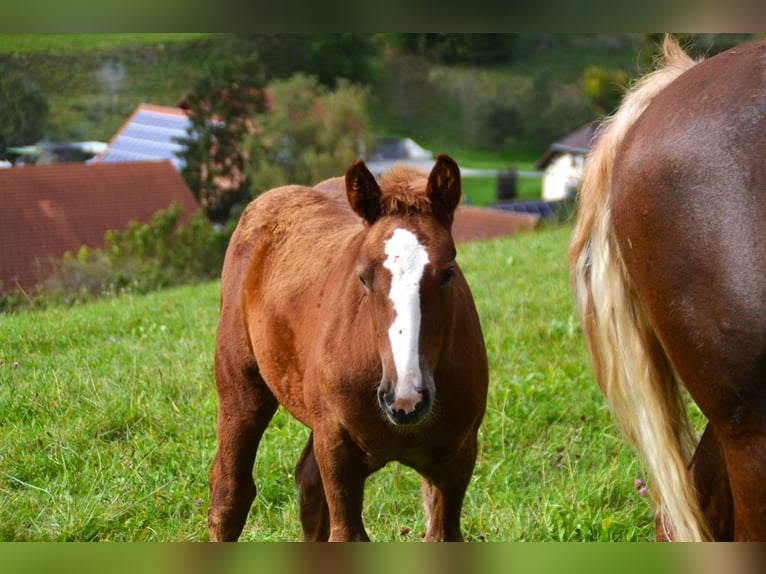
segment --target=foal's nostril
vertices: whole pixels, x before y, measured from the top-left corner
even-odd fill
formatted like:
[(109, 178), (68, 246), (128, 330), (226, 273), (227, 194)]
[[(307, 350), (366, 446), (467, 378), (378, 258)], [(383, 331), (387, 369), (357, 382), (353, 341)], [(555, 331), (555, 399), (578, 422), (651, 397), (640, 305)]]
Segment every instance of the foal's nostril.
[[(424, 421), (430, 411), (431, 403), (431, 398), (429, 393), (424, 389), (422, 392), (416, 393), (405, 398), (389, 396), (381, 399), (381, 405), (386, 414), (391, 422), (397, 425), (416, 425)], [(387, 398), (394, 399), (390, 401), (386, 400)]]

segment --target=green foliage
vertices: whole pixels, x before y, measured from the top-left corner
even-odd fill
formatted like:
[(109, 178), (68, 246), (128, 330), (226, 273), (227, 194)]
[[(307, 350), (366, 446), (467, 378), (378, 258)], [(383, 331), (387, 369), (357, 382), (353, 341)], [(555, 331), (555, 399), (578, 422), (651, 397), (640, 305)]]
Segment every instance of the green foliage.
[(535, 78), (532, 90), (525, 99), (524, 114), (529, 120), (522, 137), (528, 144), (535, 144), (543, 148), (570, 132), (593, 120), (593, 114), (580, 86), (576, 84), (558, 84), (553, 77), (546, 73), (542, 73)]
[(366, 107), (367, 89), (347, 82), (339, 82), (335, 90), (329, 91), (313, 77), (298, 74), (287, 80), (274, 82), (269, 88), (274, 103), (269, 113), (254, 116), (254, 134), (249, 138), (248, 151), (249, 164), (247, 173), (253, 195), (280, 185), (291, 184), (311, 185), (327, 178), (341, 175), (352, 161), (359, 157), (366, 145), (368, 122)]
[(578, 85), (554, 82), (550, 75), (543, 71), (536, 74), (531, 82), (510, 84), (502, 89), (478, 97), (478, 105), (472, 110), (473, 140), (477, 145), (507, 152), (513, 149), (543, 149), (553, 141), (593, 120), (594, 115), (585, 96)]
[(0, 296), (0, 310), (13, 310), (27, 304), (38, 308), (55, 304), (74, 305), (102, 297), (110, 297), (123, 293), (143, 293), (172, 286), (209, 280), (220, 276), (223, 258), (234, 225), (224, 228), (213, 226), (201, 212), (192, 215), (184, 226), (179, 223), (184, 210), (174, 203), (168, 209), (157, 212), (149, 224), (134, 222), (124, 231), (108, 231), (105, 236), (105, 248), (93, 249), (84, 246), (75, 254), (67, 252), (62, 258), (51, 260), (53, 271), (42, 277), (34, 292), (25, 294), (14, 290)]
[[(235, 205), (242, 205), (248, 198), (248, 190), (278, 180), (280, 170), (297, 173), (293, 183), (308, 182), (317, 174), (336, 173), (339, 165), (336, 157), (355, 158), (362, 145), (367, 122), (362, 90), (351, 86), (344, 78), (369, 79), (377, 47), (369, 35), (352, 34), (298, 35), (235, 35), (219, 36), (208, 59), (207, 70), (197, 81), (185, 99), (192, 124), (187, 137), (180, 141), (186, 146), (180, 156), (184, 162), (182, 174), (212, 220), (223, 223), (229, 219)], [(266, 77), (278, 76), (293, 67), (316, 72), (316, 80), (309, 80), (279, 81), (267, 92), (265, 88)], [(296, 58), (288, 59), (282, 52), (276, 60), (261, 56), (262, 52), (276, 56), (275, 52), (282, 48), (289, 50)], [(246, 138), (256, 142), (262, 138), (271, 142), (254, 143), (248, 155), (244, 142)], [(291, 167), (288, 163), (298, 157), (302, 165)], [(282, 67), (263, 63), (270, 61), (285, 62)], [(277, 160), (275, 165), (263, 161), (264, 156)], [(322, 85), (336, 86), (334, 92), (328, 92)], [(356, 138), (350, 151), (348, 136)], [(278, 137), (286, 137), (285, 142), (273, 143)], [(251, 185), (248, 175), (257, 177)], [(256, 164), (248, 169), (248, 162)]]
[(365, 84), (373, 82), (379, 73), (381, 44), (380, 38), (373, 34), (337, 33), (309, 34), (259, 33), (249, 34), (224, 34), (217, 40), (222, 47), (220, 61), (239, 54), (257, 54), (261, 62), (261, 66), (265, 79), (270, 82), (279, 79), (285, 79), (299, 73), (317, 77), (320, 83), (330, 88), (334, 87), (338, 79)]
[(250, 129), (252, 116), (266, 109), (266, 95), (263, 85), (260, 61), (255, 54), (236, 50), (229, 45), (239, 38), (225, 36), (229, 40), (213, 51), (208, 64), (208, 72), (199, 78), (185, 98), (191, 123), (186, 137), (179, 141), (185, 146), (179, 156), (183, 162), (182, 175), (213, 221), (226, 222), (233, 206), (246, 200), (246, 160), (243, 142)]
[(316, 76), (320, 83), (331, 88), (340, 80), (356, 83), (369, 84), (375, 80), (379, 72), (379, 59), (380, 47), (373, 35), (365, 34), (341, 33), (343, 34), (318, 34), (310, 36), (310, 54), (308, 65), (300, 69), (304, 74)]
[(488, 97), (478, 105), (474, 113), (475, 119), (475, 141), (490, 149), (501, 151), (507, 151), (514, 143), (522, 140), (522, 134), (526, 131), (521, 101), (504, 97)]
[(597, 66), (589, 66), (583, 73), (583, 91), (591, 100), (595, 113), (601, 116), (610, 114), (616, 110), (627, 87), (629, 79), (627, 73), (623, 70), (610, 70)]
[(108, 35), (36, 34), (31, 35), (7, 35), (1, 39), (0, 50), (8, 50), (7, 57), (12, 59), (46, 96), (50, 110), (44, 128), (45, 138), (51, 141), (109, 140), (141, 102), (162, 105), (175, 106), (204, 70), (203, 64), (212, 44), (210, 35), (180, 35), (172, 42), (166, 34), (136, 36), (117, 34)]
[(33, 80), (12, 58), (5, 56), (0, 56), (0, 159), (4, 158), (8, 147), (15, 146), (31, 145), (39, 141), (43, 135), (43, 128), (48, 112), (48, 103), (42, 91)]
[[(692, 58), (708, 58), (728, 49), (753, 40), (756, 35), (745, 33), (724, 33), (720, 34), (710, 33), (674, 33), (672, 35)], [(652, 47), (642, 53), (641, 63), (645, 71), (649, 71), (653, 66), (655, 58), (661, 54), (661, 48), (665, 34), (661, 33), (647, 33), (642, 35), (644, 40)]]
[(446, 64), (489, 65), (508, 64), (512, 60), (517, 34), (475, 33), (406, 33), (394, 35), (394, 40), (399, 47), (406, 52), (412, 52)]
[[(449, 146), (457, 141), (466, 146), (476, 146), (478, 131), (472, 129), (472, 111), (505, 82), (527, 83), (545, 69), (558, 84), (581, 86), (584, 69), (593, 65), (612, 70), (622, 69), (632, 78), (644, 71), (655, 53), (654, 38), (641, 34), (570, 34), (524, 33), (507, 37), (510, 54), (494, 61), (449, 66), (467, 78), (462, 84), (444, 85), (440, 69), (442, 60), (435, 60), (416, 48), (403, 50), (401, 34), (354, 34), (351, 40), (344, 34), (257, 34), (242, 35), (218, 34), (10, 34), (0, 38), (0, 53), (15, 59), (27, 77), (46, 95), (50, 111), (44, 134), (50, 141), (109, 140), (141, 101), (174, 106), (198, 80), (231, 57), (250, 57), (257, 54), (263, 69), (263, 82), (287, 78), (298, 72), (316, 76), (329, 87), (335, 87), (334, 75), (371, 86), (371, 124), (374, 134), (410, 136), (429, 147)], [(751, 40), (754, 34), (695, 34), (692, 48), (694, 55), (711, 54), (728, 45)], [(473, 42), (502, 42), (505, 34), (473, 34)], [(492, 82), (477, 81), (477, 74), (493, 71)], [(540, 153), (539, 144), (524, 146)], [(472, 82), (481, 86), (481, 90), (470, 90)], [(422, 34), (403, 35), (413, 40)]]

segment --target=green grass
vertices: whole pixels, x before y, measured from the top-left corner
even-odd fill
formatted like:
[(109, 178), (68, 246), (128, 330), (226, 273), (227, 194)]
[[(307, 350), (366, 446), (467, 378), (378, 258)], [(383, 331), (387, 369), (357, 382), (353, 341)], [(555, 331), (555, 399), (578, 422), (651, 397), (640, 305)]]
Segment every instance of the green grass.
[(19, 52), (30, 53), (41, 52), (78, 53), (102, 50), (111, 50), (129, 47), (144, 46), (155, 46), (159, 44), (170, 44), (203, 38), (210, 35), (209, 33), (135, 33), (65, 34), (45, 33), (47, 34), (0, 34), (0, 53), (14, 53)]
[[(497, 192), (498, 182), (496, 176), (479, 176), (477, 177), (463, 177), (462, 182), (463, 193), (465, 198), (471, 205), (486, 206), (498, 201)], [(517, 193), (514, 200), (541, 199), (542, 195), (542, 179), (535, 177), (519, 177), (517, 180)]]
[[(207, 474), (215, 448), (216, 402), (212, 371), (214, 333), (217, 322), (219, 284), (215, 282), (142, 296), (102, 301), (70, 309), (57, 308), (0, 317), (0, 540), (126, 540), (177, 541), (206, 539)], [(583, 338), (573, 310), (564, 256), (571, 226), (550, 227), (506, 239), (459, 245), (459, 259), (471, 284), (482, 321), (492, 374), (487, 413), (480, 434), (480, 454), (464, 507), (463, 531), (470, 541), (580, 541), (651, 540), (652, 516), (647, 499), (639, 496), (632, 483), (643, 472), (617, 432), (593, 380)], [(254, 472), (259, 491), (242, 540), (296, 540), (301, 536), (292, 473), (308, 432), (280, 409), (263, 441)], [(393, 463), (371, 478), (366, 491), (365, 521), (373, 540), (417, 540), (424, 527), (417, 477), (412, 470)]]
[[(503, 154), (495, 151), (457, 146), (448, 146), (430, 148), (434, 154), (445, 153), (454, 158), (462, 168), (495, 170), (537, 171), (533, 164), (539, 159), (537, 155), (526, 153)], [(485, 206), (498, 201), (497, 192), (498, 182), (496, 176), (463, 176), (462, 181), (463, 193), (466, 200), (472, 205)], [(540, 199), (542, 195), (542, 179), (538, 177), (518, 177), (516, 200), (535, 199)]]

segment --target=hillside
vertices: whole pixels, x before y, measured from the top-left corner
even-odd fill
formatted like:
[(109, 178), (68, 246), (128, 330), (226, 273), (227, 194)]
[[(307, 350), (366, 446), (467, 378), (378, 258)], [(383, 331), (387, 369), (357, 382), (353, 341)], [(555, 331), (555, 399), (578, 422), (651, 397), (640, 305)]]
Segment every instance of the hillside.
[[(549, 144), (604, 114), (584, 91), (584, 76), (595, 69), (604, 72), (607, 88), (612, 81), (610, 73), (627, 81), (639, 75), (650, 63), (660, 37), (643, 34), (535, 34), (513, 34), (513, 48), (506, 60), (489, 65), (445, 64), (432, 54), (405, 52), (392, 39), (392, 34), (365, 36), (377, 47), (375, 53), (364, 54), (368, 92), (369, 131), (374, 135), (410, 136), (430, 150), (451, 154), (461, 165), (479, 168), (529, 170)], [(0, 35), (0, 76), (5, 65), (22, 69), (27, 82), (41, 91), (50, 107), (42, 138), (51, 142), (109, 140), (141, 102), (172, 106), (180, 102), (197, 80), (237, 60), (251, 56), (235, 50), (253, 43), (252, 37), (243, 43), (231, 39), (241, 37), (223, 34), (113, 34), (77, 35), (25, 34)], [(325, 70), (310, 53), (295, 49), (295, 43), (305, 42), (300, 35), (261, 34), (256, 41), (268, 81), (301, 70)], [(685, 42), (699, 52), (711, 52), (747, 40), (749, 35), (707, 35), (688, 37)], [(480, 205), (495, 199), (495, 177), (473, 179), (466, 185), (466, 195)], [(539, 179), (519, 181), (518, 197), (531, 199), (540, 195)], [(323, 56), (334, 63), (331, 69), (345, 69), (336, 62), (351, 55), (331, 52)], [(613, 85), (612, 104), (620, 91)], [(11, 144), (24, 145), (35, 143), (24, 141)]]
[[(19, 60), (32, 81), (38, 84), (49, 100), (50, 110), (47, 138), (53, 141), (76, 140), (107, 140), (140, 102), (175, 105), (204, 70), (218, 37), (210, 34), (104, 34), (96, 35), (0, 35), (0, 56)], [(583, 35), (530, 35), (519, 38), (513, 59), (507, 66), (488, 68), (439, 66), (417, 57), (404, 58), (390, 51), (383, 54), (372, 103), (374, 131), (384, 133), (406, 131), (429, 144), (452, 141), (466, 129), (464, 121), (480, 92), (487, 94), (522, 86), (543, 69), (555, 84), (576, 84), (587, 65), (598, 65), (636, 71), (637, 51), (643, 43), (641, 36)]]

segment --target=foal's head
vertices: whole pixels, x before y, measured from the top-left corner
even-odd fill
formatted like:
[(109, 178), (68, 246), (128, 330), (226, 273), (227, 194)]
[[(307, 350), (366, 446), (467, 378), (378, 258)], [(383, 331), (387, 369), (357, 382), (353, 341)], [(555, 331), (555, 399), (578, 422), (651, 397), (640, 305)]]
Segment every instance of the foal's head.
[(456, 163), (446, 155), (439, 155), (429, 176), (398, 166), (382, 178), (379, 185), (360, 159), (350, 166), (346, 174), (347, 197), (351, 207), (366, 221), (367, 231), (359, 256), (356, 272), (366, 293), (377, 337), (382, 366), (382, 378), (378, 388), (378, 402), (389, 420), (396, 425), (416, 425), (427, 419), (434, 403), (435, 388), (433, 376), (444, 341), (452, 330), (453, 300), (452, 278), (455, 273), (455, 248), (451, 233), (453, 215), (461, 196), (460, 172)]

